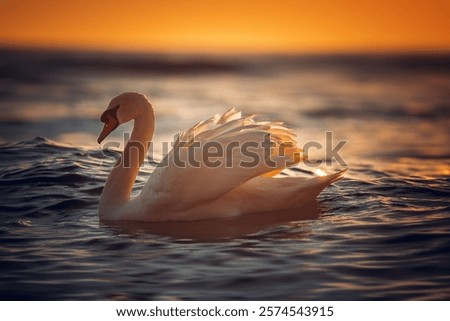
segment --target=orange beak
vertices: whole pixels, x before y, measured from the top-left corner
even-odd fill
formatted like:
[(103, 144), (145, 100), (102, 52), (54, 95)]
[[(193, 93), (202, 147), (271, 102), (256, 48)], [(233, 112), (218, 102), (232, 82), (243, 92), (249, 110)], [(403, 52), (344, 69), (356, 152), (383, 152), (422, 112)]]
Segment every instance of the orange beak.
[(103, 128), (97, 140), (98, 143), (100, 144), (114, 129), (114, 128), (111, 124), (107, 123), (105, 123)]
[(101, 117), (101, 121), (105, 123), (103, 128), (97, 140), (99, 144), (114, 130), (119, 126), (119, 122), (117, 118), (117, 110), (119, 106), (107, 110), (103, 113)]

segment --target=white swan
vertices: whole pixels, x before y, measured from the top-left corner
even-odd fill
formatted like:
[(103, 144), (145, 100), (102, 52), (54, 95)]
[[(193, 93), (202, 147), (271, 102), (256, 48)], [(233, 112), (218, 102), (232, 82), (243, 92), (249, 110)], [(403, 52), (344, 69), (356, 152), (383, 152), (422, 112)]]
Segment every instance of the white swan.
[(155, 126), (155, 117), (151, 103), (144, 95), (136, 93), (123, 93), (112, 100), (100, 119), (105, 125), (98, 139), (99, 144), (110, 133), (121, 124), (134, 120), (134, 128), (121, 156), (107, 179), (100, 199), (99, 216), (102, 221), (189, 221), (222, 218), (230, 218), (249, 213), (276, 211), (297, 208), (312, 201), (327, 186), (342, 177), (344, 171), (331, 175), (311, 178), (289, 177), (273, 177), (282, 170), (301, 161), (300, 150), (296, 145), (294, 133), (280, 122), (255, 121), (252, 116), (243, 117), (239, 111), (231, 109), (221, 115), (216, 115), (179, 134), (172, 150), (153, 172), (139, 195), (130, 200), (131, 191), (153, 135)]

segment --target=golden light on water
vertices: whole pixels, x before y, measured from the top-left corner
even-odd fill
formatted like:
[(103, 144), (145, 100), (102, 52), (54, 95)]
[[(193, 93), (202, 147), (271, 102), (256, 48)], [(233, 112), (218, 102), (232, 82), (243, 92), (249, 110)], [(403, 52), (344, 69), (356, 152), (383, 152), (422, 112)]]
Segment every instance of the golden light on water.
[(325, 171), (319, 168), (315, 169), (314, 171), (317, 176), (326, 176), (327, 174)]
[(417, 1), (354, 1), (350, 0), (336, 1), (298, 1), (294, 0), (280, 1), (238, 1), (232, 0), (224, 2), (203, 0), (192, 1), (172, 0), (112, 2), (103, 0), (97, 1), (84, 0), (67, 2), (43, 0), (39, 1), (1, 1), (0, 44), (45, 47), (68, 47), (98, 49), (217, 52), (287, 52), (428, 49), (450, 49), (450, 2), (445, 0)]

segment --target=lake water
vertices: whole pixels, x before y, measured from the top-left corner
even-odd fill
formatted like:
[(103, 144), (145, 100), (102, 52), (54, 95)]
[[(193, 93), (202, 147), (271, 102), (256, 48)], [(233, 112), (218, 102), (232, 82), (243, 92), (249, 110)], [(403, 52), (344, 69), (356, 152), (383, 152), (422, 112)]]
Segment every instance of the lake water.
[[(450, 300), (450, 56), (445, 54), (280, 56), (237, 57), (107, 54), (18, 51), (1, 50), (0, 59), (0, 300), (161, 300), (170, 299), (197, 300)], [(310, 158), (326, 160), (320, 167), (303, 164), (285, 173), (289, 175), (313, 175), (319, 171), (334, 172), (344, 167), (350, 168), (345, 178), (324, 191), (315, 203), (301, 210), (309, 213), (311, 220), (299, 220), (295, 213), (281, 213), (278, 221), (259, 219), (228, 221), (158, 224), (147, 226), (109, 226), (99, 224), (97, 211), (100, 194), (117, 152), (103, 152), (95, 142), (101, 127), (99, 117), (113, 96), (126, 91), (146, 93), (154, 105), (157, 118), (154, 159), (159, 161), (164, 153), (164, 142), (170, 142), (178, 131), (233, 106), (246, 112), (264, 114), (267, 118), (285, 120), (299, 136), (299, 146), (315, 141), (325, 148), (310, 150)], [(155, 165), (154, 161), (148, 161), (138, 177), (135, 192), (139, 192)], [(340, 164), (326, 152), (326, 145), (335, 146), (341, 141), (346, 143), (338, 152), (345, 164)], [(131, 126), (125, 126), (109, 139), (119, 143)], [(333, 141), (326, 140), (326, 132), (331, 132)]]

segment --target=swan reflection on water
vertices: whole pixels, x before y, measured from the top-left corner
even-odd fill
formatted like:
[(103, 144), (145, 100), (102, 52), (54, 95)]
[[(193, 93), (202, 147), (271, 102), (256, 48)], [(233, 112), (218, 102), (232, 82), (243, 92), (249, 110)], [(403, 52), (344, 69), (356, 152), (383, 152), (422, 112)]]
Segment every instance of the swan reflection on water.
[(314, 199), (313, 201), (299, 208), (291, 209), (280, 211), (271, 211), (241, 215), (233, 218), (204, 220), (196, 221), (174, 221), (154, 222), (118, 221), (101, 222), (102, 226), (111, 228), (118, 233), (134, 235), (134, 234), (147, 233), (162, 236), (167, 236), (175, 239), (192, 241), (197, 242), (215, 242), (226, 241), (232, 239), (245, 237), (262, 232), (271, 228), (285, 224), (290, 224), (307, 225), (307, 221), (318, 219), (322, 211), (319, 205)]

